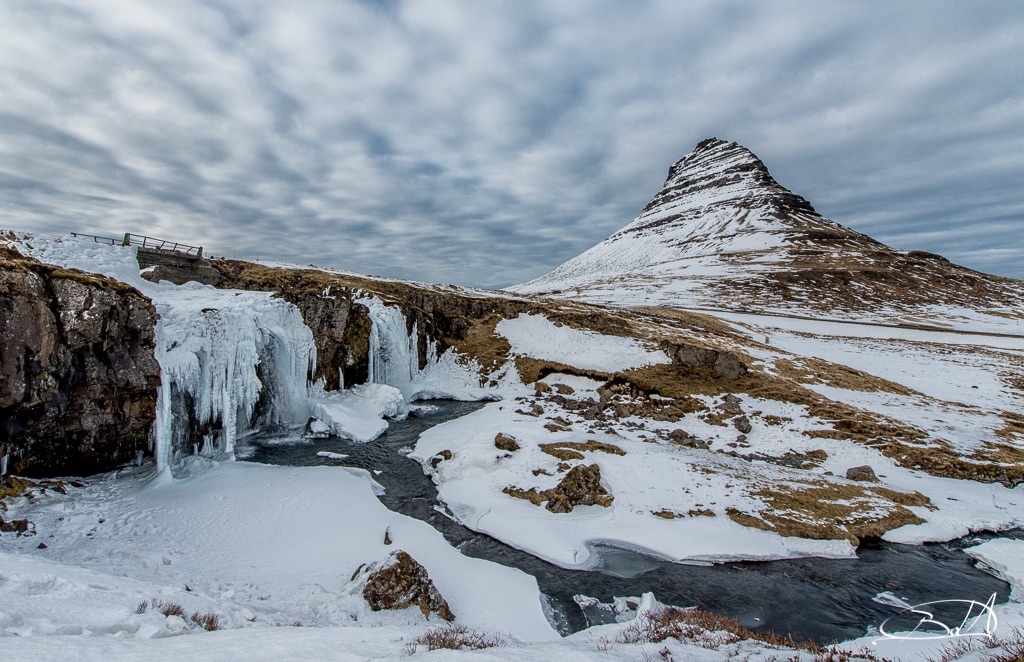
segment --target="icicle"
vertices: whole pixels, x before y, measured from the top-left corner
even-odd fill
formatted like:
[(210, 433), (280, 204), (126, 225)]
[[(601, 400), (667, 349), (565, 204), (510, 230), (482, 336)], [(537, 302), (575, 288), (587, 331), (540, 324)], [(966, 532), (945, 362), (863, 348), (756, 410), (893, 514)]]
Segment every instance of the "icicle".
[[(156, 427), (156, 452), (158, 468), (163, 473), (191, 446), (194, 455), (232, 459), (237, 438), (254, 424), (280, 424), (304, 421), (308, 415), (307, 380), (316, 358), (312, 335), (294, 306), (263, 293), (218, 290), (202, 291), (199, 298), (183, 287), (180, 302), (172, 297), (157, 302), (160, 315), (157, 331), (158, 357), (162, 372)], [(201, 451), (198, 439), (187, 439), (187, 429), (204, 430)]]

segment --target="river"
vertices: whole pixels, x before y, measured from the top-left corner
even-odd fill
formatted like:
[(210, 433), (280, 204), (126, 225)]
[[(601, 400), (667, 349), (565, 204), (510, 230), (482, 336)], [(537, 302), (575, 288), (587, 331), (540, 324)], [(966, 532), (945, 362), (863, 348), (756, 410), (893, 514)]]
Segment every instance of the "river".
[[(614, 618), (610, 610), (598, 607), (582, 608), (573, 597), (582, 594), (608, 604), (615, 596), (628, 597), (652, 591), (661, 603), (698, 607), (737, 618), (748, 628), (770, 630), (799, 639), (827, 643), (861, 636), (898, 611), (872, 598), (887, 591), (917, 604), (935, 600), (958, 599), (985, 601), (995, 592), (998, 603), (1007, 601), (1009, 585), (976, 568), (962, 549), (997, 536), (982, 533), (946, 543), (912, 546), (873, 541), (858, 548), (856, 561), (807, 558), (765, 562), (738, 562), (709, 565), (684, 565), (658, 560), (623, 550), (601, 549), (602, 565), (596, 571), (565, 570), (457, 523), (440, 508), (435, 487), (417, 462), (406, 457), (422, 432), (438, 424), (476, 411), (483, 403), (436, 401), (426, 403), (427, 413), (401, 421), (393, 421), (385, 435), (370, 443), (355, 443), (336, 438), (313, 441), (303, 440), (298, 429), (251, 435), (238, 449), (240, 459), (276, 465), (300, 466), (327, 465), (357, 467), (375, 472), (386, 493), (379, 498), (389, 509), (430, 523), (467, 556), (482, 558), (520, 569), (535, 577), (553, 609), (553, 619), (564, 635)], [(318, 456), (321, 450), (348, 456), (341, 460)], [(1024, 532), (1016, 530), (998, 536), (1024, 539)]]

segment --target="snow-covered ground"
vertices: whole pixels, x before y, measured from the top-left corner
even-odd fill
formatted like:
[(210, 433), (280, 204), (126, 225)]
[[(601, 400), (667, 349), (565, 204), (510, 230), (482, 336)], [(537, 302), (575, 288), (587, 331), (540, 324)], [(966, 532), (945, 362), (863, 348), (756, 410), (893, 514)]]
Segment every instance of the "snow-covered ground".
[[(278, 467), (231, 461), (186, 481), (155, 481), (151, 466), (90, 478), (86, 487), (14, 502), (5, 518), (30, 517), (37, 532), (33, 537), (4, 534), (0, 540), (0, 592), (1, 630), (24, 637), (52, 634), (137, 635), (141, 620), (151, 624), (153, 617), (138, 618), (133, 614), (141, 601), (153, 598), (180, 603), (189, 611), (216, 612), (227, 629), (292, 626), (424, 625), (419, 609), (398, 613), (370, 611), (361, 595), (346, 588), (359, 565), (380, 561), (396, 548), (405, 550), (424, 566), (462, 625), (505, 633), (517, 640), (542, 641), (558, 638), (546, 619), (535, 579), (517, 570), (462, 555), (428, 524), (387, 510), (379, 501), (367, 479), (335, 467)], [(79, 599), (100, 601), (102, 608), (75, 603)], [(145, 628), (142, 637), (167, 634)], [(385, 531), (393, 544), (385, 545)]]
[[(477, 365), (453, 354), (429, 355), (422, 370), (402, 311), (365, 294), (372, 321), (370, 383), (331, 394), (305, 383), (313, 339), (294, 306), (264, 293), (150, 283), (140, 278), (133, 250), (69, 238), (31, 238), (18, 245), (39, 260), (109, 275), (135, 286), (153, 299), (159, 313), (158, 355), (164, 375), (157, 428), (157, 464), (92, 478), (86, 487), (15, 501), (4, 518), (29, 517), (36, 526), (36, 536), (0, 535), (0, 630), (11, 659), (202, 659), (264, 659), (404, 657), (410, 642), (431, 626), (419, 612), (372, 613), (350, 579), (357, 568), (401, 548), (423, 564), (463, 625), (501, 636), (509, 646), (491, 651), (431, 654), (435, 657), (474, 655), (491, 659), (599, 659), (656, 657), (663, 646), (677, 659), (769, 658), (805, 655), (748, 642), (707, 648), (673, 642), (655, 645), (617, 643), (624, 625), (600, 626), (561, 641), (548, 622), (535, 579), (516, 570), (463, 556), (427, 524), (387, 511), (374, 496), (381, 489), (367, 472), (339, 467), (282, 468), (233, 461), (234, 438), (245, 431), (263, 388), (273, 388), (274, 406), (259, 414), (269, 422), (303, 423), (310, 414), (338, 435), (365, 442), (376, 437), (417, 398), (497, 399), (472, 415), (433, 428), (422, 436), (414, 451), (453, 516), (464, 524), (564, 567), (595, 568), (603, 544), (682, 562), (810, 556), (851, 557), (854, 550), (848, 538), (808, 539), (742, 525), (732, 516), (768, 512), (768, 489), (837, 486), (868, 516), (892, 507), (866, 487), (841, 478), (849, 467), (871, 465), (886, 488), (928, 496), (933, 507), (909, 507), (924, 522), (889, 531), (884, 537), (899, 542), (946, 540), (979, 529), (997, 530), (1024, 525), (1024, 489), (940, 478), (900, 466), (874, 449), (841, 439), (812, 438), (805, 431), (830, 427), (800, 405), (738, 393), (750, 431), (695, 413), (673, 420), (623, 414), (612, 428), (596, 424), (566, 402), (599, 399), (601, 382), (557, 373), (542, 380), (562, 401), (522, 384), (511, 364), (491, 375), (491, 385), (482, 388)], [(825, 383), (807, 384), (820, 395), (909, 423), (967, 453), (1002, 424), (1001, 413), (1024, 408), (1009, 379), (1020, 373), (1024, 344), (1013, 338), (986, 338), (749, 316), (724, 316), (747, 338), (739, 347), (769, 374), (787, 360), (823, 358), (900, 384), (907, 392), (863, 391)], [(519, 354), (588, 371), (613, 372), (669, 363), (668, 355), (642, 341), (561, 326), (538, 314), (500, 321), (495, 331)], [(611, 505), (581, 505), (557, 514), (504, 491), (554, 488), (566, 466), (596, 465)], [(173, 388), (193, 394), (200, 422), (222, 422), (225, 433), (191, 449), (176, 439)], [(973, 555), (1021, 589), (1020, 545), (977, 547)], [(207, 633), (192, 621), (139, 608), (154, 601), (180, 603), (188, 613), (216, 614), (227, 631)], [(794, 469), (764, 458), (824, 451), (811, 468)], [(1000, 623), (1024, 623), (1017, 603), (999, 606)], [(499, 432), (520, 440), (516, 451), (499, 450), (494, 443)], [(675, 430), (708, 446), (668, 443)], [(721, 397), (700, 396), (711, 412), (723, 407)]]

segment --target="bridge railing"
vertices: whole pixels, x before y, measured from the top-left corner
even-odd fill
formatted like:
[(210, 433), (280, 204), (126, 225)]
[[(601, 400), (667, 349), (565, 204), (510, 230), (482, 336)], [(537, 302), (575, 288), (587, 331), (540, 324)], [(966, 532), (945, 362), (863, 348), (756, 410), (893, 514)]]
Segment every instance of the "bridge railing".
[(86, 234), (71, 232), (72, 236), (90, 239), (97, 243), (113, 245), (118, 245), (122, 243), (122, 241), (117, 239)]
[(181, 253), (189, 256), (201, 258), (203, 251), (203, 247), (192, 246), (167, 240), (163, 240), (147, 236), (129, 233), (125, 233), (123, 241), (123, 245), (133, 245), (150, 250), (167, 251)]
[(113, 245), (136, 246), (149, 250), (174, 252), (192, 257), (201, 258), (203, 254), (203, 248), (137, 234), (125, 233), (123, 239), (119, 240), (114, 238), (78, 233), (70, 233), (74, 236), (90, 239), (97, 243)]

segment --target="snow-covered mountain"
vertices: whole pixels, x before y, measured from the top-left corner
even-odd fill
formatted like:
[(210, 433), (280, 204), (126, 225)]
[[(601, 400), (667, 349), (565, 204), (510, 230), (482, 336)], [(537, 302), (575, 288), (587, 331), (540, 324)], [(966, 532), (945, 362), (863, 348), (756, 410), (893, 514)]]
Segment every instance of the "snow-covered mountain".
[(953, 264), (939, 256), (919, 251), (896, 250), (819, 215), (807, 200), (781, 186), (754, 153), (735, 143), (709, 137), (671, 167), (663, 188), (632, 222), (596, 246), (533, 281), (509, 289), (522, 294), (546, 294), (622, 306), (703, 307), (851, 317), (889, 321), (940, 324), (969, 318), (976, 324), (982, 315), (995, 324), (1024, 305), (1024, 285), (1019, 281), (986, 275)]

